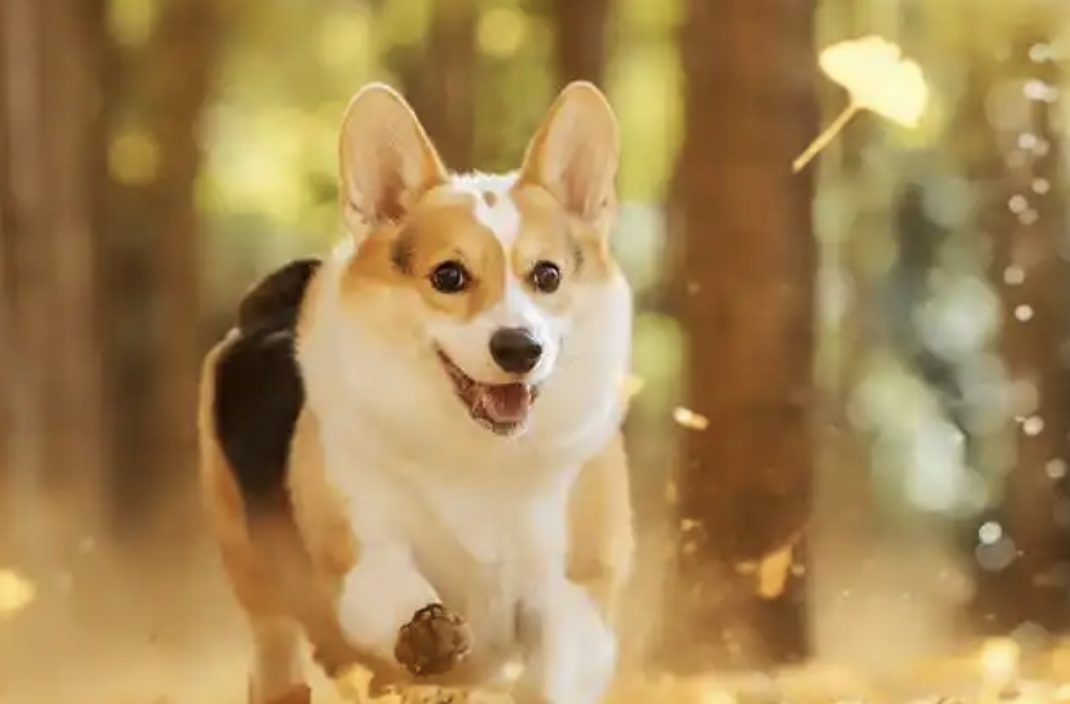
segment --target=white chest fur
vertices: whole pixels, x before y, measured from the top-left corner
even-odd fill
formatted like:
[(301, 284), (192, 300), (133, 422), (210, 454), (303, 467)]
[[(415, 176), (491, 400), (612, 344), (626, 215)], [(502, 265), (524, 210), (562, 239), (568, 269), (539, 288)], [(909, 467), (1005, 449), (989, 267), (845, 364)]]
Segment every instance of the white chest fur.
[[(327, 477), (348, 502), (351, 524), (363, 551), (393, 550), (404, 552), (440, 601), (466, 620), (474, 635), (473, 660), (492, 666), (512, 653), (517, 643), (517, 612), (527, 600), (536, 600), (544, 585), (565, 573), (567, 488), (575, 472), (567, 467), (555, 472), (525, 462), (522, 443), (517, 443), (514, 451), (501, 451), (493, 461), (461, 467), (434, 465), (427, 454), (423, 466), (414, 466), (412, 458), (392, 451), (376, 438), (325, 432)], [(420, 599), (419, 593), (409, 595), (399, 588), (398, 597)]]

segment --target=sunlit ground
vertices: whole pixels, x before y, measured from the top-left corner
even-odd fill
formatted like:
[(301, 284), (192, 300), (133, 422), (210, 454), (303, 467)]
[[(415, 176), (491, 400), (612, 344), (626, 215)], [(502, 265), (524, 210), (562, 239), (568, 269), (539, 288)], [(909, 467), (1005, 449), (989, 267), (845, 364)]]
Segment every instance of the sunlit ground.
[(172, 702), (241, 701), (246, 646), (237, 610), (230, 604), (214, 554), (205, 546), (192, 551), (179, 565), (163, 556), (147, 556), (124, 564), (100, 546), (85, 552), (74, 567), (35, 581), (37, 592), (34, 601), (18, 615), (0, 622), (0, 701), (9, 704), (81, 702)]
[[(70, 564), (34, 581), (32, 600), (17, 614), (0, 620), (0, 704), (199, 704), (243, 702), (248, 647), (238, 611), (229, 598), (212, 546), (197, 538), (178, 558), (172, 550), (139, 550), (139, 555), (120, 560), (107, 548), (82, 539)], [(876, 674), (823, 664), (775, 672), (761, 672), (674, 680), (625, 665), (614, 702), (677, 702), (689, 704), (742, 704), (764, 702), (912, 702), (941, 696), (973, 701), (1070, 702), (1070, 678), (1070, 649), (1055, 648), (1029, 655), (1007, 640), (962, 647), (961, 656), (932, 658), (919, 663), (909, 662)], [(888, 638), (892, 622), (878, 615), (862, 636), (894, 649)], [(319, 702), (341, 702), (335, 687), (316, 674), (312, 680)], [(7, 582), (8, 605), (13, 591)]]

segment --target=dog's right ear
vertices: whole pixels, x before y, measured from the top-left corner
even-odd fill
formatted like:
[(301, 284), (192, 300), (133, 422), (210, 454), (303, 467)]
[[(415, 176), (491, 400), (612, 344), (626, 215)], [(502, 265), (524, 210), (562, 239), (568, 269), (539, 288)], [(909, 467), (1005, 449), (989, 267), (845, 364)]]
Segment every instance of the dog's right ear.
[(411, 107), (399, 93), (384, 84), (372, 83), (360, 90), (351, 101), (345, 112), (339, 142), (340, 194), (347, 227), (353, 236), (359, 237), (379, 223), (401, 219), (426, 190), (448, 181), (448, 174), (431, 142)]
[(564, 87), (551, 106), (543, 123), (530, 142), (520, 173), (520, 182), (537, 183), (549, 190), (570, 213), (606, 231), (615, 208), (615, 181), (618, 165), (618, 124), (612, 109), (602, 92), (589, 82), (575, 81)]

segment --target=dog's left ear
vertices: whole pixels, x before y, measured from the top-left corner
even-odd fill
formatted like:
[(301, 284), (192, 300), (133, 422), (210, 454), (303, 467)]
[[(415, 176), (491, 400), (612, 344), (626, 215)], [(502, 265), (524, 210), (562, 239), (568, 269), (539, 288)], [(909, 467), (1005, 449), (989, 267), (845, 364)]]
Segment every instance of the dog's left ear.
[(602, 226), (615, 207), (615, 181), (618, 163), (618, 125), (612, 109), (603, 94), (592, 83), (577, 81), (566, 86), (555, 100), (541, 126), (529, 144), (520, 174), (520, 183), (537, 183), (550, 191), (569, 212), (597, 226)]

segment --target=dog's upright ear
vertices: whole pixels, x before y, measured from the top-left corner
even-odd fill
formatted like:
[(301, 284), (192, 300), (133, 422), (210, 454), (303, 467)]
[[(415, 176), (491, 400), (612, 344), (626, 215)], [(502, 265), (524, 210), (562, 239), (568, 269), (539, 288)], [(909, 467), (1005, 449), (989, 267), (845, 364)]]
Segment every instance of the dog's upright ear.
[(577, 81), (569, 84), (561, 91), (529, 145), (520, 172), (519, 183), (537, 183), (551, 192), (569, 212), (599, 228), (608, 227), (608, 221), (615, 209), (615, 183), (619, 154), (617, 121), (607, 99), (594, 85), (588, 82)]
[(360, 90), (351, 101), (345, 112), (339, 140), (340, 192), (346, 223), (351, 234), (359, 240), (372, 228), (385, 222), (402, 218), (421, 195), (431, 188), (448, 181), (448, 174), (430, 140), (411, 107), (399, 93), (384, 84), (372, 83)]

